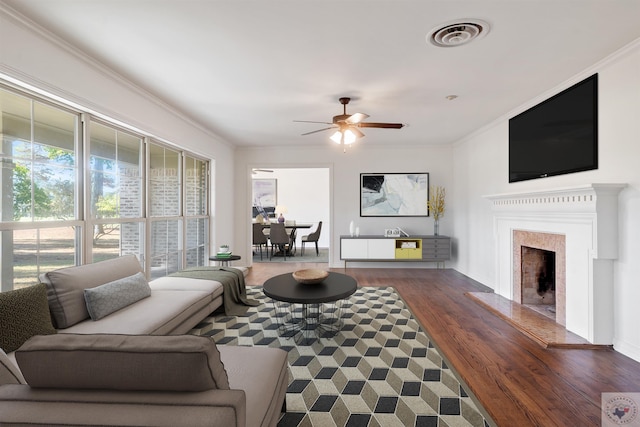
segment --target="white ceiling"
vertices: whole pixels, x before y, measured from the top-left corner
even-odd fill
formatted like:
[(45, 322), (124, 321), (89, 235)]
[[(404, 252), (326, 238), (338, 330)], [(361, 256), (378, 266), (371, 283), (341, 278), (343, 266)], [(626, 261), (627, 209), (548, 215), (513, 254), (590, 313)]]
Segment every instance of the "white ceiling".
[[(337, 98), (347, 96), (354, 98), (346, 111), (369, 113), (369, 121), (408, 123), (402, 130), (362, 129), (366, 136), (361, 143), (410, 145), (452, 143), (556, 87), (640, 36), (640, 0), (469, 0), (254, 0), (0, 0), (38, 23), (231, 142), (243, 146), (331, 144), (328, 131), (306, 136), (300, 134), (327, 126), (292, 122), (296, 120), (331, 121), (332, 116), (343, 113)], [(425, 41), (428, 34), (439, 25), (466, 19), (482, 19), (490, 24), (490, 33), (470, 44), (453, 48), (438, 48)], [(446, 95), (458, 95), (456, 100), (448, 101)]]

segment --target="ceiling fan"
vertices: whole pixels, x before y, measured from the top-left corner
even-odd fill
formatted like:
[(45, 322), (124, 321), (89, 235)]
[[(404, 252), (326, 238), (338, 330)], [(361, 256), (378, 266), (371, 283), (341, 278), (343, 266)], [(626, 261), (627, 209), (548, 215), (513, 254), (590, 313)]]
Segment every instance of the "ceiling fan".
[(335, 142), (344, 146), (352, 145), (357, 139), (365, 136), (358, 128), (373, 128), (400, 129), (406, 125), (402, 123), (363, 122), (369, 115), (363, 113), (347, 114), (346, 107), (352, 98), (346, 97), (342, 97), (338, 100), (343, 106), (343, 114), (334, 116), (331, 122), (294, 120), (294, 122), (327, 124), (332, 126), (301, 134), (308, 135), (332, 129), (337, 129), (330, 138)]
[(252, 174), (257, 174), (259, 172), (273, 173), (275, 171), (267, 169), (253, 168), (252, 170)]

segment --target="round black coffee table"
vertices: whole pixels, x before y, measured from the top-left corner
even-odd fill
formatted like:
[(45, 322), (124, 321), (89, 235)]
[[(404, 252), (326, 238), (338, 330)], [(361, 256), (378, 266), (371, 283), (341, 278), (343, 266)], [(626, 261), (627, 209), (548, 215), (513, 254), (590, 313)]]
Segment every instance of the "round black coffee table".
[(308, 341), (309, 334), (314, 333), (318, 338), (332, 336), (336, 334), (342, 327), (342, 306), (341, 302), (353, 294), (357, 288), (357, 283), (354, 278), (344, 274), (329, 271), (328, 277), (318, 284), (302, 284), (297, 282), (290, 273), (282, 274), (268, 279), (263, 286), (264, 293), (273, 300), (280, 332), (282, 336), (295, 337), (297, 342), (304, 340)]

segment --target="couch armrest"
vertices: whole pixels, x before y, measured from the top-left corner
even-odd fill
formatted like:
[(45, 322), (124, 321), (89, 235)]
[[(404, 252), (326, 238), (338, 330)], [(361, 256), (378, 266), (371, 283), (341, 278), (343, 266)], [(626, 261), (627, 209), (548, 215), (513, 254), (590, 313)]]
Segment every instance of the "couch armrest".
[(219, 426), (246, 427), (246, 396), (243, 390), (221, 390), (217, 389), (198, 392), (151, 392), (129, 391), (34, 389), (26, 385), (9, 384), (0, 387), (0, 424), (8, 423), (42, 424), (50, 425), (65, 424), (115, 426), (174, 426), (178, 425), (201, 426)]

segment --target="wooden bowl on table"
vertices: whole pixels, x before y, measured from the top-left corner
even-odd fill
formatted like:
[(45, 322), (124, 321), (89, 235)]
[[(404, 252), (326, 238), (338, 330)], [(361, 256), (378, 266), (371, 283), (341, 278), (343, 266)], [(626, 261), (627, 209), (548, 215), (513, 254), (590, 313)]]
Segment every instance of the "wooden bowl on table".
[(293, 278), (299, 283), (304, 284), (316, 284), (320, 283), (330, 275), (327, 271), (316, 269), (302, 269), (304, 270), (299, 270), (292, 273)]

